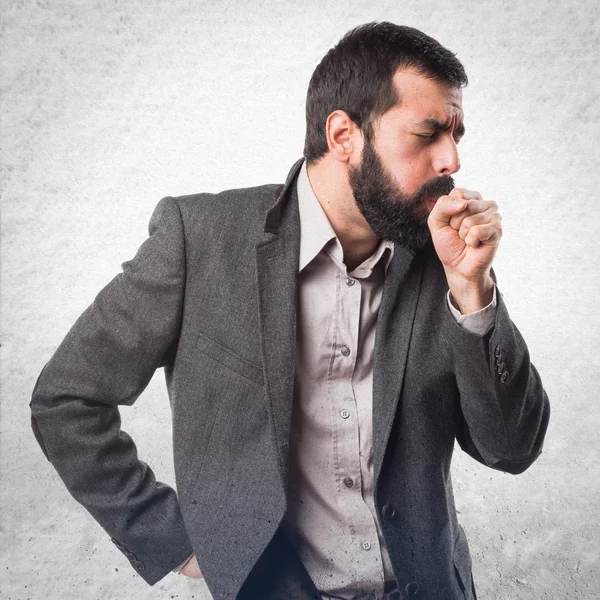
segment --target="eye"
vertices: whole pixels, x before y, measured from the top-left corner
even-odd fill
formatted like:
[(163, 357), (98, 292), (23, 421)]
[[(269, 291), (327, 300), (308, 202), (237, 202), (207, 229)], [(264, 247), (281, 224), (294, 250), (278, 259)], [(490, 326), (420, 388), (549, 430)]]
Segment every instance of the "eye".
[(422, 134), (415, 134), (417, 137), (425, 139), (433, 139), (435, 136), (435, 134), (426, 135)]

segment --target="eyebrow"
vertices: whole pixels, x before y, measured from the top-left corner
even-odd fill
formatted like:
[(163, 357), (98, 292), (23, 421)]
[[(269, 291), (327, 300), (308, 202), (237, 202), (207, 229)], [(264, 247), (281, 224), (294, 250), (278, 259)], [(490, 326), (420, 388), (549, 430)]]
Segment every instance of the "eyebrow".
[[(429, 118), (424, 120), (417, 123), (417, 126), (426, 126), (430, 127), (436, 131), (445, 131), (449, 129), (449, 122), (444, 122), (434, 118)], [(466, 130), (465, 129), (464, 123), (460, 122), (455, 129), (455, 133), (460, 137), (464, 136)]]

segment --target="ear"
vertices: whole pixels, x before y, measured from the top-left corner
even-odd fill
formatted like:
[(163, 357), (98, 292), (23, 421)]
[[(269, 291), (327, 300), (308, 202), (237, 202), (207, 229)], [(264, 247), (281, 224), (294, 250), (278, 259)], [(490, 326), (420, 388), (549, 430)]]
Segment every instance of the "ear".
[(361, 131), (344, 110), (336, 110), (330, 114), (326, 122), (326, 135), (329, 152), (334, 159), (343, 162), (350, 162), (353, 157), (359, 157), (362, 150), (363, 139)]

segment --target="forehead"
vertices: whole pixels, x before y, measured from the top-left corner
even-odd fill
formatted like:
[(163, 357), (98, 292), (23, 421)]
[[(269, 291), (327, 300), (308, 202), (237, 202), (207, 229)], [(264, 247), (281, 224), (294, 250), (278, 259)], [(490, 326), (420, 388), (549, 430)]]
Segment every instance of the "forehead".
[(462, 99), (462, 89), (432, 80), (410, 69), (398, 69), (393, 78), (394, 85), (400, 98), (400, 103), (388, 111), (396, 116), (412, 120), (420, 120), (432, 118), (444, 121), (456, 120), (460, 122), (463, 118)]

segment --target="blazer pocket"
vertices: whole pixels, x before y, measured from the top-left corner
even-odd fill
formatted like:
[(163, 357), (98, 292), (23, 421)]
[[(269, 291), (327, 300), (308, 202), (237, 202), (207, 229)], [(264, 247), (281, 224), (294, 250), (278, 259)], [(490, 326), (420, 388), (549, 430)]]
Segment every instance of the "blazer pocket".
[(244, 359), (214, 340), (199, 332), (196, 342), (196, 349), (208, 356), (216, 362), (261, 386), (263, 385), (263, 373), (260, 367)]

